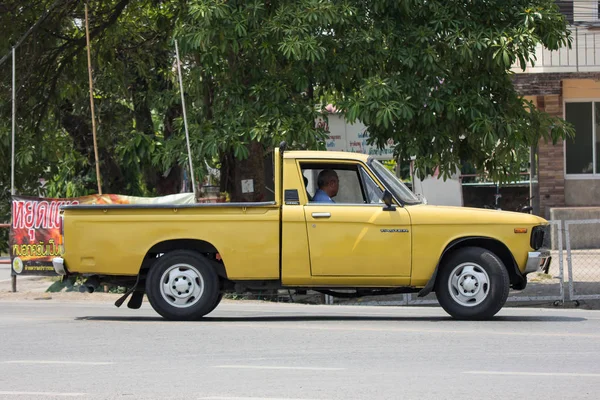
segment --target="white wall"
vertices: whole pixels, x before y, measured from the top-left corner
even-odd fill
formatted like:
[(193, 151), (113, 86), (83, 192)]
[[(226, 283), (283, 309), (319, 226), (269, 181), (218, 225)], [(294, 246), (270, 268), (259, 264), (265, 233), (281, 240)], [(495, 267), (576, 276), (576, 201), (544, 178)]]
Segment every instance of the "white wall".
[(325, 125), (325, 129), (329, 136), (326, 142), (327, 150), (334, 151), (342, 151), (368, 154), (378, 159), (389, 160), (393, 159), (393, 140), (383, 149), (379, 149), (375, 146), (371, 146), (366, 143), (369, 137), (369, 133), (365, 125), (358, 121), (354, 124), (347, 123), (341, 113), (330, 113), (328, 116), (328, 125), (322, 117), (316, 121), (317, 125)]
[(413, 176), (413, 192), (419, 196), (427, 199), (428, 204), (434, 205), (455, 206), (463, 206), (462, 186), (460, 180), (460, 171), (458, 171), (445, 181), (440, 177), (438, 180), (437, 176), (430, 176), (421, 181), (417, 176)]

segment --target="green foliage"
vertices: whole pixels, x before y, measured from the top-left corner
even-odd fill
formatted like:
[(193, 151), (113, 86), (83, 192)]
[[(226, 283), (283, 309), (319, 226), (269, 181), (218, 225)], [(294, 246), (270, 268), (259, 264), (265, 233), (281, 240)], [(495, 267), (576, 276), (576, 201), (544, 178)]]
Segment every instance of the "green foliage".
[(230, 151), (238, 158), (247, 158), (249, 142), (259, 142), (270, 148), (285, 139), (292, 148), (320, 148), (325, 137), (323, 131), (314, 125), (322, 109), (317, 106), (324, 96), (329, 96), (345, 79), (343, 75), (333, 73), (337, 67), (336, 52), (339, 45), (330, 34), (334, 28), (342, 28), (353, 23), (355, 9), (346, 3), (310, 0), (293, 2), (283, 1), (264, 2), (258, 1), (197, 1), (189, 2), (189, 12), (183, 13), (176, 34), (181, 46), (187, 85), (186, 92), (195, 107), (191, 113), (197, 118), (192, 125), (192, 133), (202, 137), (201, 150), (207, 156)]
[[(46, 293), (71, 292), (79, 292), (81, 287), (85, 282), (87, 278), (82, 276), (72, 276), (68, 277), (55, 277), (51, 278), (52, 282), (46, 290)], [(108, 293), (114, 293), (123, 294), (127, 291), (127, 287), (117, 286), (108, 286)], [(94, 293), (99, 292), (103, 292), (105, 286), (101, 285), (96, 290)]]

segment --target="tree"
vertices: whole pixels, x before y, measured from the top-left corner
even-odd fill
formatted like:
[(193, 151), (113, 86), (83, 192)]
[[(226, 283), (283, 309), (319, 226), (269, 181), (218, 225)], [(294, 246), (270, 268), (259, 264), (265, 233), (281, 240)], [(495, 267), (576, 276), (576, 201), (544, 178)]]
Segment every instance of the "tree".
[[(369, 126), (372, 142), (382, 145), (392, 138), (402, 159), (415, 155), (420, 171), (439, 166), (443, 175), (452, 172), (462, 159), (503, 180), (524, 151), (543, 137), (555, 140), (573, 132), (562, 120), (548, 117), (520, 98), (512, 86), (509, 68), (515, 62), (524, 63), (532, 59), (537, 43), (554, 50), (569, 41), (564, 19), (552, 0), (489, 0), (476, 3), (464, 0), (301, 0), (293, 1), (190, 0), (100, 1), (89, 1), (101, 165), (105, 191), (144, 195), (170, 193), (179, 189), (181, 172), (187, 160), (173, 59), (174, 39), (180, 43), (195, 165), (201, 169), (205, 161), (222, 167), (222, 188), (230, 193), (233, 200), (260, 200), (265, 198), (263, 165), (271, 147), (286, 139), (294, 148), (320, 148), (324, 133), (313, 124), (326, 103), (334, 103), (351, 121), (359, 119)], [(18, 51), (18, 183), (21, 192), (32, 192), (39, 177), (48, 180), (51, 195), (81, 195), (95, 190), (83, 23), (83, 2), (72, 0), (24, 3), (13, 0), (2, 4), (0, 50), (2, 55), (49, 10)], [(7, 189), (10, 127), (10, 67), (8, 61), (0, 65), (0, 100), (1, 185)], [(241, 194), (240, 179), (255, 179), (256, 194)]]
[[(198, 147), (208, 157), (218, 153), (221, 166), (221, 189), (230, 193), (232, 200), (264, 200), (268, 194), (264, 189), (264, 152), (286, 139), (293, 147), (318, 148), (324, 137), (322, 128), (315, 128), (315, 120), (320, 114), (319, 99), (344, 78), (327, 78), (334, 64), (335, 39), (325, 43), (322, 29), (351, 22), (342, 17), (348, 7), (340, 7), (333, 2), (245, 1), (193, 1), (182, 17), (176, 35), (180, 39), (188, 73), (186, 93), (194, 100), (192, 131)], [(250, 195), (242, 195), (240, 183), (241, 179), (254, 179), (256, 192)]]

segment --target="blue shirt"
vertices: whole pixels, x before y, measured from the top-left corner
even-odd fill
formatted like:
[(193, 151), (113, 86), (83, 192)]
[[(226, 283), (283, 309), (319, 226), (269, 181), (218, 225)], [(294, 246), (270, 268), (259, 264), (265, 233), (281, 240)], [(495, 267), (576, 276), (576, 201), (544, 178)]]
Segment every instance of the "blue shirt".
[(312, 202), (331, 203), (336, 203), (323, 191), (324, 190), (318, 189), (315, 194), (313, 198)]

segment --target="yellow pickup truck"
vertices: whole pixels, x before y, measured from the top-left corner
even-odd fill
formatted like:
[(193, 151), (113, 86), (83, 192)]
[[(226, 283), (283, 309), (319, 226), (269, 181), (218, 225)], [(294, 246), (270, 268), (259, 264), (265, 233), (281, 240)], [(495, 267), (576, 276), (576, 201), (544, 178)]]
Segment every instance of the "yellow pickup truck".
[(285, 151), (284, 144), (273, 152), (270, 179), (272, 198), (267, 202), (178, 205), (81, 205), (64, 207), (62, 227), (64, 254), (53, 260), (54, 270), (61, 275), (79, 275), (88, 277), (84, 287), (92, 291), (101, 284), (128, 287), (127, 291), (115, 304), (119, 307), (130, 295), (129, 308), (139, 308), (145, 293), (153, 308), (167, 320), (195, 320), (211, 312), (219, 303), (224, 293), (272, 289), (316, 290), (330, 295), (361, 296), (418, 292), (421, 297), (435, 291), (442, 308), (457, 319), (489, 319), (505, 305), (510, 287), (521, 291), (527, 283), (526, 275), (549, 266), (550, 253), (542, 248), (547, 220), (529, 214), (470, 208), (425, 205), (379, 161), (362, 154), (324, 151)]

